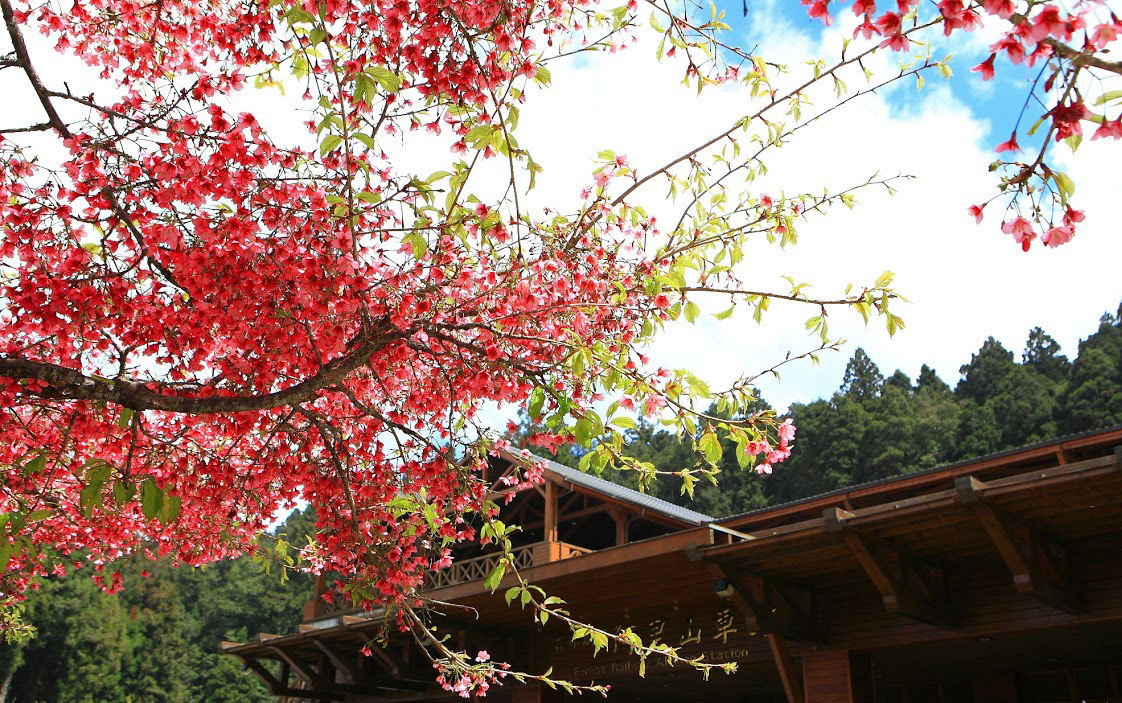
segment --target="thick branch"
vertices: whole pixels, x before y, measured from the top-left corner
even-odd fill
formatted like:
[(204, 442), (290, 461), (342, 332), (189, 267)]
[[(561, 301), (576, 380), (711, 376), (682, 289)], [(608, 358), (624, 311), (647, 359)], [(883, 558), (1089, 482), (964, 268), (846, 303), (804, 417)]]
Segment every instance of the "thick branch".
[(1096, 68), (1122, 75), (1122, 61), (1107, 61), (1092, 53), (1081, 51), (1052, 38), (1046, 38), (1042, 42), (1051, 47), (1055, 55), (1071, 60), (1075, 65)]
[(49, 123), (64, 137), (72, 137), (71, 132), (56, 110), (31, 61), (23, 36), (15, 19), (13, 10), (9, 0), (0, 0), (0, 4), (8, 33), (13, 44), (17, 65), (21, 66), (30, 81), (38, 99), (47, 114)]
[(312, 400), (320, 390), (339, 383), (350, 373), (367, 363), (371, 355), (410, 332), (397, 330), (383, 320), (383, 325), (371, 332), (359, 335), (348, 346), (349, 352), (323, 365), (316, 374), (286, 389), (260, 395), (225, 397), (204, 397), (167, 394), (166, 387), (158, 385), (154, 391), (148, 383), (119, 378), (115, 380), (94, 377), (53, 363), (15, 358), (0, 357), (0, 376), (17, 381), (36, 380), (45, 382), (47, 387), (37, 390), (26, 389), (27, 394), (50, 400), (90, 400), (110, 402), (136, 410), (155, 410), (178, 413), (205, 414), (256, 411), (294, 405)]

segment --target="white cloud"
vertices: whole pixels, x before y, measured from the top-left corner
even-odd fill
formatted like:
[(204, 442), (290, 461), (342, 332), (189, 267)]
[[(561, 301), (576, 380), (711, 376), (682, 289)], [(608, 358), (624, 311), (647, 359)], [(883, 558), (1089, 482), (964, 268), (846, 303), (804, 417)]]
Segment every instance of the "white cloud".
[[(1101, 142), (1086, 145), (1068, 169), (1081, 187), (1078, 199), (1089, 215), (1075, 241), (1055, 251), (1037, 247), (1025, 255), (999, 228), (1001, 214), (993, 204), (983, 225), (975, 225), (965, 207), (989, 198), (996, 183), (985, 167), (993, 159), (985, 115), (976, 115), (935, 78), (930, 78), (926, 90), (916, 95), (914, 79), (896, 88), (915, 96), (905, 111), (881, 94), (865, 97), (804, 132), (768, 160), (767, 191), (842, 188), (877, 172), (914, 174), (893, 197), (875, 190), (860, 196), (857, 210), (838, 209), (803, 224), (799, 244), (784, 251), (764, 244), (750, 251), (749, 260), (759, 284), (781, 289), (780, 273), (813, 283), (822, 295), (843, 291), (847, 282), (868, 283), (886, 268), (897, 272), (896, 286), (912, 301), (895, 309), (909, 325), (892, 340), (878, 321), (865, 327), (855, 314), (839, 311), (830, 317), (833, 334), (850, 340), (844, 353), (824, 355), (820, 368), (803, 362), (784, 369), (782, 384), (764, 383), (765, 396), (780, 407), (830, 394), (840, 382), (844, 366), (854, 347), (863, 345), (886, 374), (899, 367), (914, 377), (923, 362), (932, 366), (953, 386), (960, 367), (990, 334), (1019, 354), (1030, 327), (1042, 326), (1073, 356), (1079, 339), (1093, 331), (1102, 312), (1116, 308), (1122, 293), (1115, 271), (1122, 254), (1116, 168), (1122, 147)], [(629, 156), (640, 169), (653, 166), (748, 111), (747, 96), (729, 91), (700, 97), (678, 86), (678, 67), (655, 64), (648, 48), (643, 45), (580, 67), (553, 68), (554, 88), (532, 98), (523, 115), (521, 137), (547, 167), (541, 190), (545, 198), (565, 197), (587, 181), (595, 151), (611, 147)], [(685, 366), (705, 374), (716, 387), (745, 371), (756, 371), (815, 345), (801, 323), (815, 312), (777, 303), (759, 327), (744, 314), (722, 323), (711, 320), (673, 326), (655, 348), (655, 362), (670, 366)], [(791, 67), (840, 43), (835, 31), (826, 32), (819, 46), (781, 22), (758, 33), (782, 47)], [(864, 79), (846, 79), (853, 89)]]

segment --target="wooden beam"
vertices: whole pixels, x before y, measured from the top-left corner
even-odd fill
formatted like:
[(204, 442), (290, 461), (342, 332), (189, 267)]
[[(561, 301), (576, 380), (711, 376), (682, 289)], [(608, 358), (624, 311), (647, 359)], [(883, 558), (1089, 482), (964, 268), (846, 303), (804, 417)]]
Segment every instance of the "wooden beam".
[(547, 542), (554, 542), (558, 541), (558, 517), (557, 504), (558, 500), (557, 489), (557, 485), (552, 481), (547, 480), (545, 484), (544, 496), (545, 504), (544, 527), (544, 540)]
[(342, 693), (312, 689), (298, 689), (288, 687), (286, 681), (279, 680), (255, 658), (249, 657), (241, 657), (244, 664), (247, 669), (254, 672), (264, 683), (272, 695), (280, 697), (286, 697), (321, 700), (343, 700), (344, 696)]
[(322, 652), (326, 655), (336, 669), (342, 673), (352, 682), (357, 683), (360, 678), (354, 661), (348, 662), (343, 654), (330, 647), (318, 638), (312, 638), (313, 644)]
[(751, 633), (774, 634), (790, 639), (823, 644), (824, 640), (810, 611), (813, 605), (813, 594), (806, 592), (803, 597), (808, 607), (804, 607), (788, 587), (777, 584), (760, 576), (734, 571), (719, 563), (704, 559), (697, 548), (687, 549), (687, 556), (693, 561), (702, 561), (703, 565), (715, 579), (714, 588), (717, 595), (728, 600), (744, 618)]
[(956, 496), (959, 502), (972, 512), (1012, 575), (1017, 590), (1061, 611), (1077, 615), (1085, 610), (1075, 591), (1070, 575), (1070, 552), (1066, 545), (1045, 536), (1032, 526), (986, 503), (982, 494), (988, 488), (987, 484), (971, 476), (958, 477), (955, 482)]
[(769, 633), (767, 637), (770, 649), (786, 695), (788, 703), (804, 703), (805, 699), (803, 691), (802, 679), (799, 669), (794, 663), (787, 648), (785, 638), (775, 633)]
[(326, 682), (322, 674), (309, 667), (305, 664), (297, 660), (280, 647), (271, 646), (268, 649), (277, 655), (283, 661), (287, 663), (300, 679), (313, 688), (322, 688)]
[(925, 623), (945, 627), (955, 627), (957, 618), (950, 604), (946, 572), (943, 568), (902, 552), (891, 545), (861, 534), (847, 526), (847, 521), (855, 515), (835, 506), (823, 510), (823, 527), (826, 532), (838, 534), (881, 595), (885, 610)]
[[(1061, 446), (1066, 451), (1092, 448), (1102, 451), (1122, 441), (1122, 429), (1114, 429), (1061, 443), (1054, 443), (1018, 450), (939, 471), (921, 472), (886, 482), (878, 482), (865, 487), (857, 487), (794, 503), (786, 507), (771, 509), (762, 514), (755, 513), (724, 521), (725, 526), (751, 531), (754, 524), (766, 520), (768, 524), (828, 507), (833, 503), (846, 500), (868, 504), (872, 498), (881, 498), (881, 502), (891, 502), (889, 495), (913, 494), (919, 491), (929, 490), (956, 476), (970, 474), (1001, 467), (1018, 467), (1034, 462), (1054, 460), (1056, 445)], [(1122, 463), (1122, 457), (1116, 453), (1115, 462)]]
[[(573, 520), (604, 512), (610, 512), (616, 507), (606, 504), (602, 504), (567, 512), (558, 511), (558, 525), (569, 520)], [(537, 520), (528, 522), (517, 523), (526, 531), (543, 528), (545, 524), (545, 520)]]
[(401, 677), (401, 668), (398, 662), (394, 659), (380, 646), (375, 646), (370, 648), (370, 650), (377, 661), (382, 665), (392, 678), (397, 679)]
[(270, 691), (276, 695), (276, 691), (285, 687), (267, 668), (254, 658), (246, 657), (241, 657), (242, 661), (246, 668), (256, 674), (262, 681)]

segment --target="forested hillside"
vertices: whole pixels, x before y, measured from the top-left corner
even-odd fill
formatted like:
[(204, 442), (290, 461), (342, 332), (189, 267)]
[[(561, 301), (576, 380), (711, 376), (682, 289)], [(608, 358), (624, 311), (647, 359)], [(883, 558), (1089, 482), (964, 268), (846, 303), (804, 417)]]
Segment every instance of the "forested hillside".
[[(1044, 330), (1032, 329), (1020, 358), (991, 337), (960, 370), (962, 375), (953, 389), (925, 365), (915, 380), (899, 371), (886, 376), (860, 348), (849, 363), (837, 393), (789, 410), (799, 430), (794, 454), (770, 477), (737, 470), (730, 445), (718, 487), (699, 485), (695, 501), (687, 502), (672, 479), (658, 482), (653, 490), (660, 496), (715, 516), (723, 516), (1062, 435), (1122, 424), (1122, 307), (1115, 315), (1104, 315), (1098, 329), (1080, 344), (1075, 360), (1068, 360)], [(115, 595), (104, 594), (83, 571), (44, 581), (27, 601), (27, 619), (39, 629), (35, 639), (21, 646), (0, 646), (0, 703), (263, 703), (271, 699), (255, 677), (243, 674), (237, 660), (216, 653), (220, 640), (242, 641), (256, 632), (291, 632), (312, 589), (310, 578), (296, 573), (282, 584), (275, 569), (266, 574), (250, 559), (244, 558), (199, 569), (178, 568), (167, 562), (130, 561), (123, 566), (125, 590)], [(631, 452), (669, 471), (697, 462), (689, 442), (643, 423), (634, 434)], [(308, 511), (294, 514), (280, 530), (297, 544), (313, 525)], [(580, 457), (563, 448), (555, 459), (575, 466)]]
[[(44, 581), (27, 601), (26, 619), (38, 629), (33, 640), (17, 647), (0, 644), (0, 672), (3, 676), (0, 703), (266, 703), (274, 700), (255, 676), (244, 674), (238, 660), (217, 653), (221, 640), (243, 641), (259, 632), (289, 632), (299, 620), (304, 602), (312, 596), (312, 578), (295, 572), (283, 584), (276, 568), (265, 574), (257, 562), (245, 557), (196, 569), (176, 566), (167, 561), (129, 560), (120, 566), (126, 588), (116, 596), (103, 593), (84, 570)], [(293, 513), (280, 530), (290, 542), (299, 543), (315, 523), (310, 511)]]
[[(1122, 424), (1122, 307), (1114, 314), (1103, 314), (1098, 329), (1080, 343), (1074, 361), (1061, 354), (1059, 345), (1040, 327), (1030, 331), (1020, 357), (991, 336), (960, 370), (960, 378), (953, 388), (925, 364), (915, 379), (898, 370), (886, 376), (861, 348), (855, 351), (833, 396), (792, 406), (789, 413), (798, 429), (794, 453), (769, 476), (761, 477), (737, 468), (733, 443), (725, 444), (718, 486), (698, 483), (693, 501), (680, 493), (681, 483), (672, 477), (656, 482), (651, 491), (662, 498), (719, 518), (848, 486), (915, 471), (1065, 435)], [(697, 464), (697, 455), (690, 442), (642, 422), (628, 447), (632, 455), (670, 471)], [(576, 467), (580, 456), (561, 448), (554, 460)], [(525, 422), (519, 435), (522, 445), (535, 449), (525, 438), (534, 431)], [(628, 476), (605, 476), (628, 484)]]

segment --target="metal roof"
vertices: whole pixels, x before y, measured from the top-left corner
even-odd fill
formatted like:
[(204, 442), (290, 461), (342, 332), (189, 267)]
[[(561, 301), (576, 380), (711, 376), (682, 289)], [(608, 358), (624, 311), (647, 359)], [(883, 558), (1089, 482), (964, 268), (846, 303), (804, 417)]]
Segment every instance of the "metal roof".
[(713, 522), (715, 518), (640, 492), (539, 456), (531, 454), (534, 459), (542, 461), (548, 470), (560, 476), (565, 480), (577, 485), (599, 492), (648, 510), (694, 525), (703, 525)]
[(885, 485), (919, 476), (931, 475), (980, 462), (1014, 455), (1018, 453), (1060, 444), (1074, 440), (1122, 430), (1122, 425), (1097, 429), (1063, 436), (1053, 439), (999, 451), (926, 469), (858, 484), (853, 484), (822, 493), (721, 518), (710, 518), (712, 522), (723, 523), (763, 514), (771, 511), (811, 502), (824, 498), (843, 495), (854, 490), (881, 485)]

